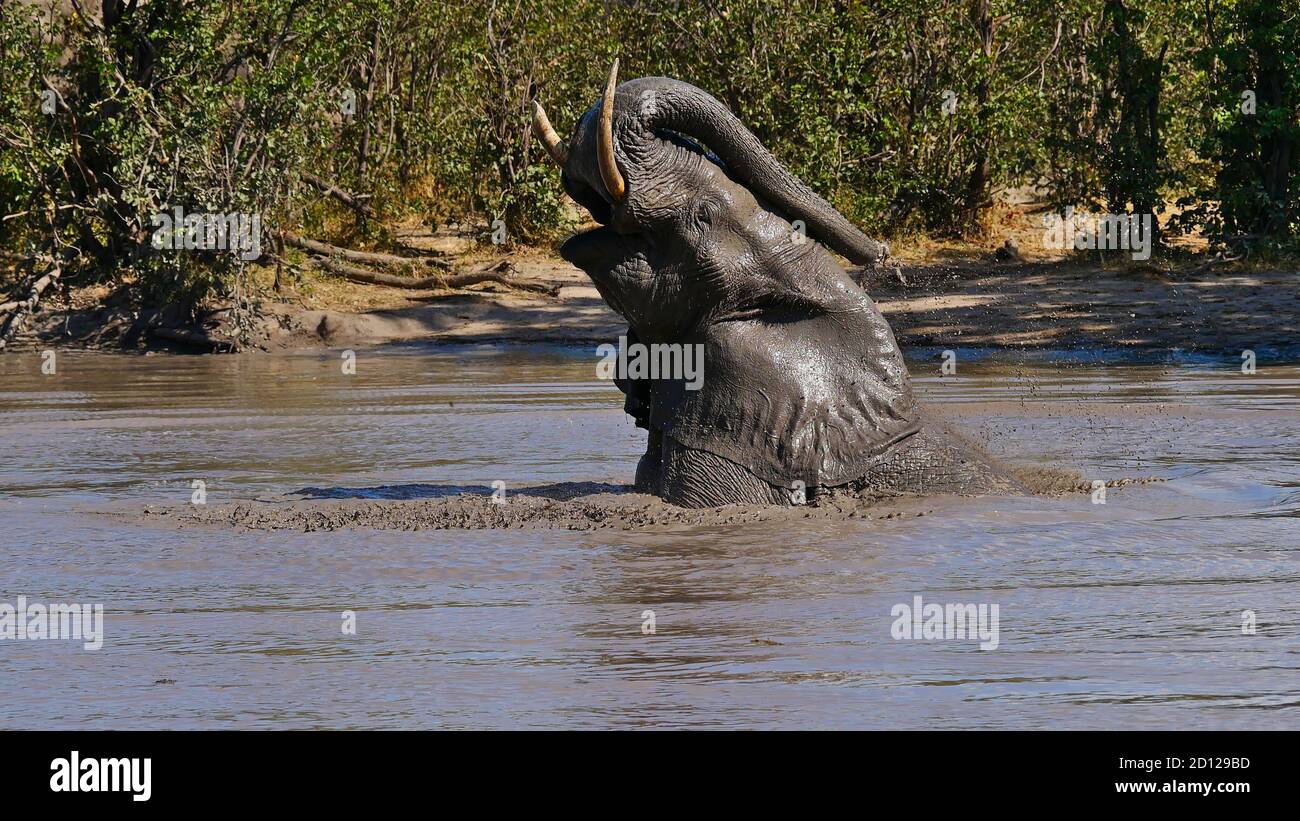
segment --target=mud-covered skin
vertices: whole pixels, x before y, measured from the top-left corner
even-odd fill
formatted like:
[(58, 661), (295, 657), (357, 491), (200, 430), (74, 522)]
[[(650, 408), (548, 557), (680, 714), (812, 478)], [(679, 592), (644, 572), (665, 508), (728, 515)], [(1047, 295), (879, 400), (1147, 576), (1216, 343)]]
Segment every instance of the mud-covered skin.
[(1022, 484), (975, 446), (939, 422), (922, 426), (918, 433), (901, 443), (861, 478), (852, 481), (837, 489), (872, 497), (906, 494), (984, 495), (998, 493), (1029, 492)]
[[(897, 341), (878, 307), (837, 261), (832, 250), (859, 264), (873, 264), (887, 256), (887, 249), (867, 236), (785, 169), (723, 104), (694, 86), (667, 78), (644, 78), (623, 83), (608, 99), (612, 138), (600, 135), (601, 103), (593, 106), (579, 119), (563, 152), (562, 186), (601, 226), (568, 239), (560, 249), (563, 257), (586, 272), (606, 302), (629, 322), (628, 343), (701, 346), (704, 366), (702, 384), (663, 374), (652, 380), (616, 379), (628, 412), (648, 433), (648, 449), (637, 470), (636, 485), (684, 508), (736, 503), (791, 505), (798, 482), (812, 495), (827, 488), (860, 488), (861, 493), (988, 492), (1006, 487), (991, 464), (966, 445), (923, 423)], [(610, 162), (624, 183), (617, 198), (606, 189)]]
[[(831, 491), (872, 499), (891, 496), (937, 494), (970, 495), (1027, 492), (1026, 488), (975, 446), (937, 420), (929, 419), (919, 432), (899, 443), (862, 477), (838, 486), (804, 486), (803, 501), (815, 502), (821, 494)], [(697, 508), (728, 504), (756, 504), (789, 505), (801, 503), (794, 485), (786, 489), (763, 481), (744, 467), (714, 454), (684, 446), (656, 432), (651, 432), (649, 446), (637, 468), (637, 490), (655, 494), (680, 507)]]
[(670, 438), (665, 437), (662, 452), (661, 485), (657, 492), (665, 501), (682, 507), (701, 508), (728, 504), (792, 505), (790, 493), (766, 482), (747, 469), (722, 457), (708, 452), (679, 445)]

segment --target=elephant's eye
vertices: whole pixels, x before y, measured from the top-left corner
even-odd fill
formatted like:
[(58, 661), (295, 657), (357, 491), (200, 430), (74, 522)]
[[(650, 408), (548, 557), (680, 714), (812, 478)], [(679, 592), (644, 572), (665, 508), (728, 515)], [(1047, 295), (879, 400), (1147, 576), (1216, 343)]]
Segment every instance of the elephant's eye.
[(693, 216), (696, 224), (700, 229), (708, 229), (713, 223), (718, 214), (720, 204), (714, 199), (710, 197), (704, 197), (696, 202)]

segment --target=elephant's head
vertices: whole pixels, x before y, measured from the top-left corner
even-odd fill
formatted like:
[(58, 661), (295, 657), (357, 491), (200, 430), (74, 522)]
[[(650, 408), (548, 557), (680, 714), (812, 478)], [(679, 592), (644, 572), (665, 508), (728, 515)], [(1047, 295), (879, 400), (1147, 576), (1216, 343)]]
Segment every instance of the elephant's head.
[(540, 105), (535, 106), (535, 130), (562, 171), (563, 188), (602, 225), (566, 240), (560, 253), (587, 273), (607, 303), (625, 318), (640, 342), (704, 344), (704, 388), (688, 392), (682, 380), (659, 380), (649, 385), (621, 385), (640, 421), (689, 447), (705, 450), (742, 465), (773, 484), (833, 485), (861, 476), (888, 447), (918, 429), (907, 373), (891, 330), (867, 294), (849, 278), (827, 247), (860, 264), (880, 261), (888, 253), (784, 168), (720, 101), (690, 84), (666, 78), (642, 78), (617, 85), (617, 61), (602, 99), (580, 118), (567, 145), (555, 132)]

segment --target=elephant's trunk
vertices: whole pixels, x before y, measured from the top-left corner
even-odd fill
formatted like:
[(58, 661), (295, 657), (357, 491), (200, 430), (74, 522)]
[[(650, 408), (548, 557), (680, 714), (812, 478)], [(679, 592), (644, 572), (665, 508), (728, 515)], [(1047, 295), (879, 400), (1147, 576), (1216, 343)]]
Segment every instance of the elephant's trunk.
[(667, 129), (696, 139), (705, 144), (726, 163), (729, 171), (752, 191), (791, 219), (802, 219), (810, 235), (857, 264), (872, 263), (888, 257), (887, 247), (871, 239), (784, 167), (726, 107), (712, 96), (691, 85), (673, 79), (656, 77), (629, 81), (619, 89), (619, 96), (629, 94), (634, 107), (628, 114), (640, 117), (640, 125), (648, 131)]

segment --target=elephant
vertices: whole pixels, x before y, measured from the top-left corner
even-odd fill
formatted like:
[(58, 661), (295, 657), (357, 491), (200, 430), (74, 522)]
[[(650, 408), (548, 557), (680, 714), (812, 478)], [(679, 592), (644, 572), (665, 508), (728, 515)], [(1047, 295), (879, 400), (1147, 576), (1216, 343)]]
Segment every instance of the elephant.
[(635, 487), (679, 506), (697, 508), (739, 503), (786, 505), (815, 501), (821, 494), (988, 493), (1014, 488), (1016, 480), (914, 400), (909, 374), (891, 328), (874, 302), (837, 261), (833, 250), (859, 266), (887, 259), (888, 247), (868, 237), (782, 165), (727, 107), (706, 92), (684, 81), (653, 76), (619, 83), (616, 59), (603, 94), (579, 119), (568, 142), (559, 137), (540, 102), (533, 102), (533, 132), (560, 169), (563, 188), (599, 224), (564, 241), (560, 256), (584, 271), (607, 304), (628, 322), (627, 344), (703, 346), (704, 377), (693, 391), (681, 377), (614, 378), (625, 397), (624, 409), (647, 434), (647, 449), (636, 468)]

